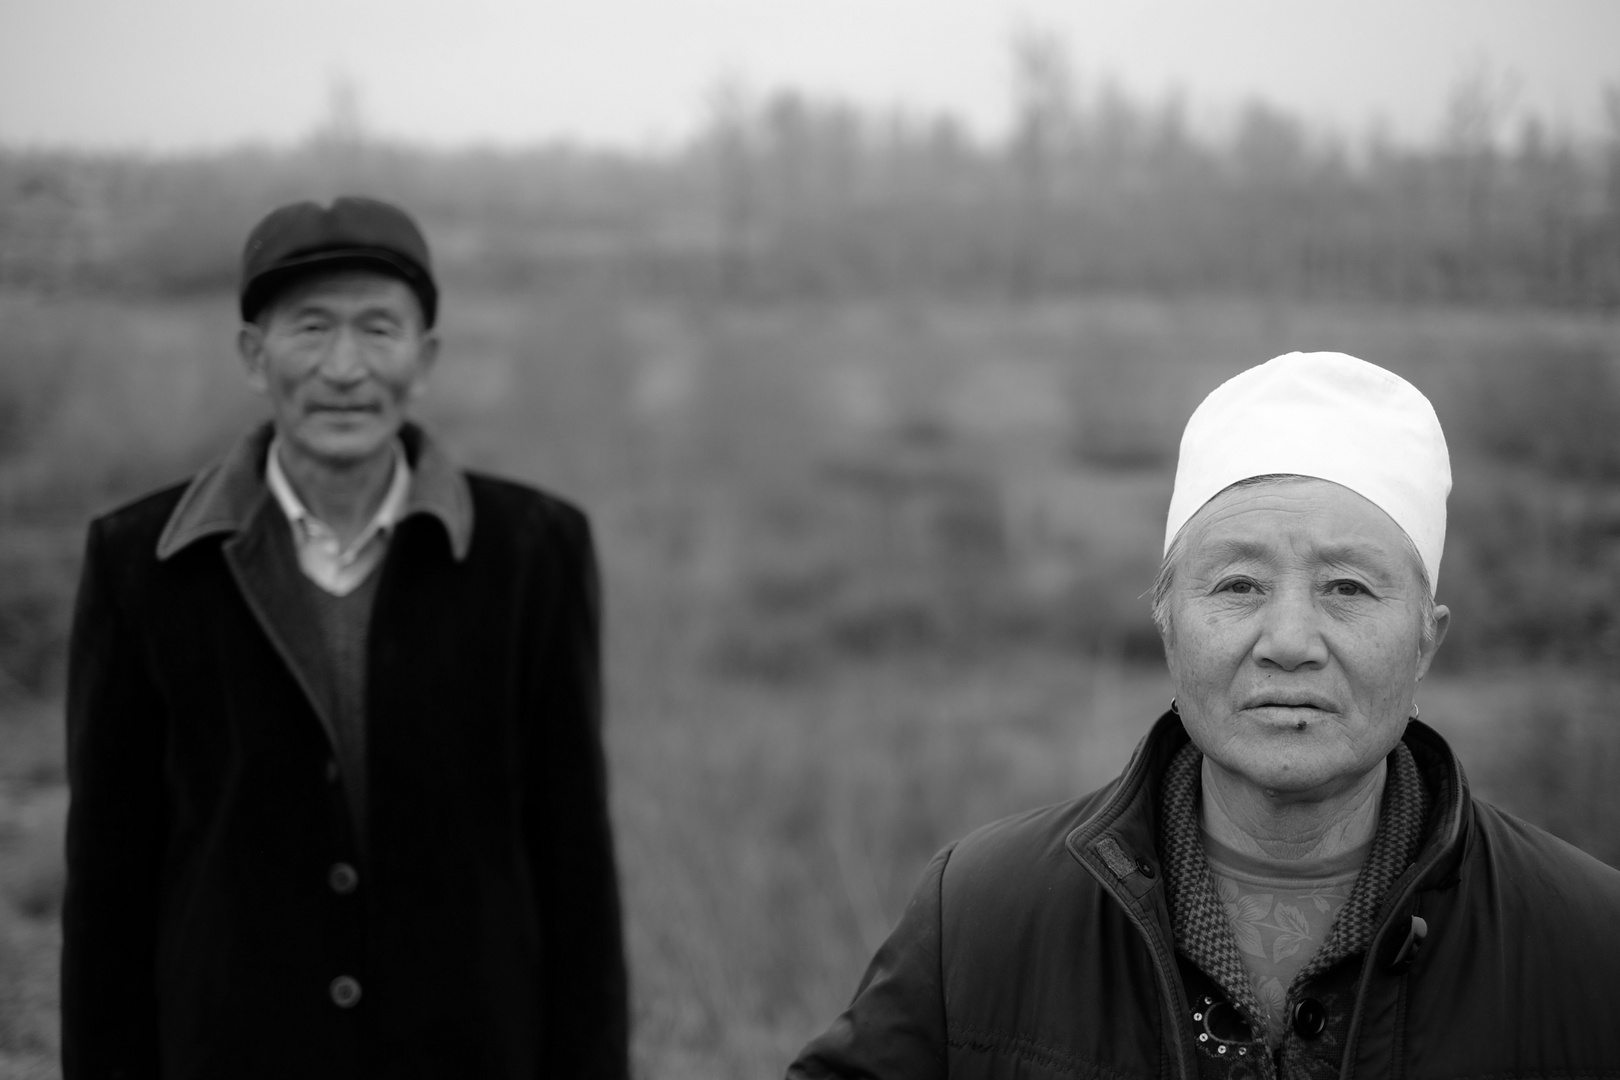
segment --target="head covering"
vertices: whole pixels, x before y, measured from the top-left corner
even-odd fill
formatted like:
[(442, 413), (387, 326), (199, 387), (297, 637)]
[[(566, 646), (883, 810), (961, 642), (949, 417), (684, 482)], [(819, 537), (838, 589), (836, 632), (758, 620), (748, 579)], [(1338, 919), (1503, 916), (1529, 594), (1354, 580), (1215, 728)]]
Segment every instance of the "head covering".
[(1219, 386), (1196, 408), (1184, 431), (1164, 540), (1166, 552), (1182, 527), (1209, 499), (1237, 481), (1268, 474), (1295, 474), (1328, 480), (1356, 492), (1386, 512), (1413, 542), (1433, 588), (1437, 585), (1446, 524), (1445, 502), (1451, 486), (1449, 456), (1440, 423), (1428, 399), (1407, 381), (1385, 369), (1346, 354), (1294, 352), (1246, 370)]
[(421, 306), (426, 328), (435, 324), (438, 295), (427, 245), (415, 222), (402, 209), (380, 200), (345, 195), (326, 207), (307, 201), (276, 208), (254, 227), (244, 247), (239, 299), (242, 319), (250, 322), (275, 294), (295, 279), (312, 272), (362, 267), (398, 278), (413, 290)]

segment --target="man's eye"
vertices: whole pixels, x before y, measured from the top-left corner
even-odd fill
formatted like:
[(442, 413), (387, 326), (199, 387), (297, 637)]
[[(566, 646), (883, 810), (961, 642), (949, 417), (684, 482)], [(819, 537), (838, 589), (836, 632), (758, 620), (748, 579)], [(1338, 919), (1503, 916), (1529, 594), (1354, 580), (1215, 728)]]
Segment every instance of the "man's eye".
[(1367, 594), (1368, 590), (1358, 582), (1346, 580), (1332, 583), (1329, 590), (1334, 596), (1354, 596)]

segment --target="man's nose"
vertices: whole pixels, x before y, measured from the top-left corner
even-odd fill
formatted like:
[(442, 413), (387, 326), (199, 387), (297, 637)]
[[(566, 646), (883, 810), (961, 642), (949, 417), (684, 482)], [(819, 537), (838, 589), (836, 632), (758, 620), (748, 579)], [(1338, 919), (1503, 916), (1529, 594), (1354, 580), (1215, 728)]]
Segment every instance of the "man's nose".
[(329, 348), (322, 360), (321, 373), (328, 381), (346, 385), (358, 382), (365, 376), (367, 369), (362, 343), (354, 330), (346, 325), (338, 328)]
[(1320, 621), (1324, 615), (1307, 588), (1282, 588), (1269, 597), (1261, 613), (1261, 629), (1253, 650), (1254, 658), (1263, 665), (1272, 665), (1287, 671), (1323, 666), (1328, 658)]

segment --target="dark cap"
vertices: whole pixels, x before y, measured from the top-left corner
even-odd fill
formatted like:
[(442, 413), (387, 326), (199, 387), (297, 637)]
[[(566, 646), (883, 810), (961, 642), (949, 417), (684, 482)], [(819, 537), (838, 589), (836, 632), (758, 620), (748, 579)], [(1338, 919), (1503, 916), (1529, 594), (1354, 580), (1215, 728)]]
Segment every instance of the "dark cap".
[(392, 204), (364, 197), (344, 196), (325, 208), (308, 201), (284, 206), (271, 212), (251, 231), (244, 249), (240, 293), (240, 308), (243, 321), (251, 321), (276, 293), (296, 278), (316, 270), (336, 270), (348, 267), (370, 269), (402, 279), (413, 291), (421, 304), (425, 325), (430, 328), (435, 324), (438, 295), (426, 242), (412, 218)]

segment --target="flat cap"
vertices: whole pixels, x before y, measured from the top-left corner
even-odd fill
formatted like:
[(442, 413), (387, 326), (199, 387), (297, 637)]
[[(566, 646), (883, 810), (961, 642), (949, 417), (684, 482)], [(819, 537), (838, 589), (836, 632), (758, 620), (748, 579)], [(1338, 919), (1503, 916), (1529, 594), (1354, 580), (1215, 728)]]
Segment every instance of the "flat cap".
[(418, 296), (427, 328), (435, 324), (438, 296), (426, 240), (413, 220), (404, 211), (387, 202), (359, 196), (343, 196), (325, 208), (310, 200), (274, 209), (253, 228), (244, 247), (239, 297), (242, 320), (251, 321), (273, 296), (292, 281), (311, 272), (355, 268), (371, 269), (401, 279)]

